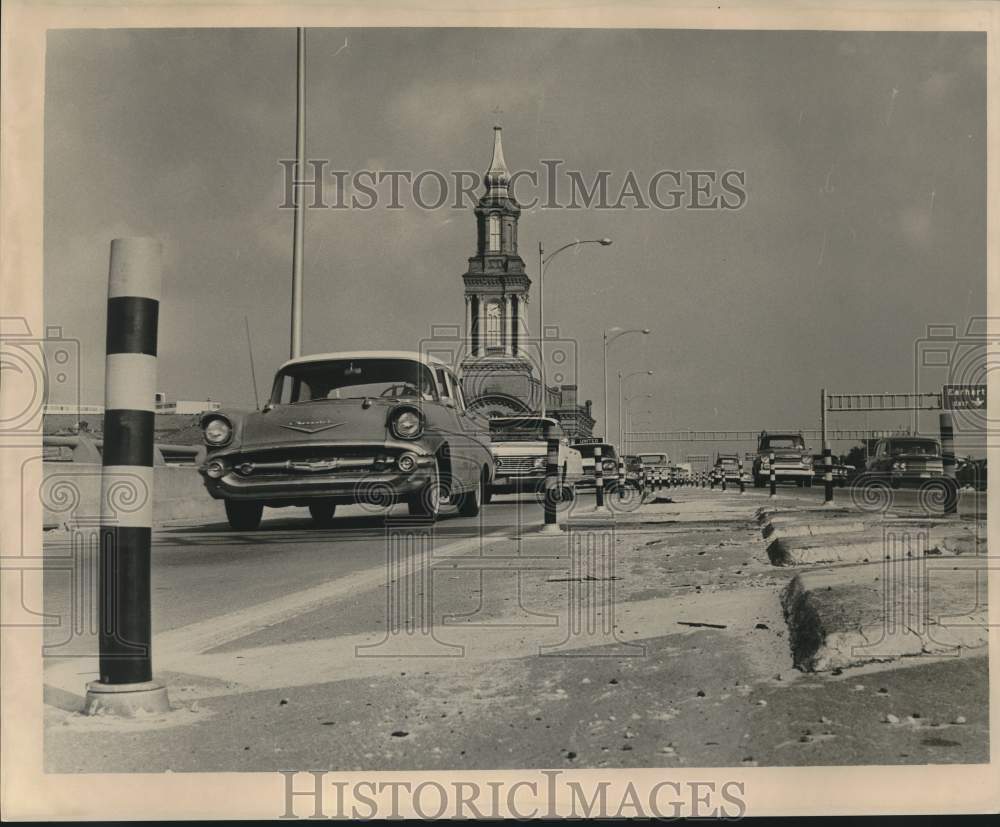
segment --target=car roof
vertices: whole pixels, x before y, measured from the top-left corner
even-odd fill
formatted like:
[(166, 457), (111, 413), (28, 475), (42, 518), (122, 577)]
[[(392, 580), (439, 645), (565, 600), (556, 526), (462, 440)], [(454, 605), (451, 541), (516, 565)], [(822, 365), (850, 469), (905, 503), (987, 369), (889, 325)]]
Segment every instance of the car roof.
[(532, 414), (523, 414), (525, 415), (505, 416), (493, 416), (489, 418), (490, 422), (512, 422), (539, 421), (559, 425), (559, 420), (549, 417), (544, 417)]
[(294, 365), (318, 362), (340, 360), (384, 359), (395, 359), (416, 361), (430, 367), (442, 367), (451, 370), (450, 366), (438, 358), (414, 351), (348, 351), (320, 353), (295, 358), (288, 360), (281, 365), (279, 370)]

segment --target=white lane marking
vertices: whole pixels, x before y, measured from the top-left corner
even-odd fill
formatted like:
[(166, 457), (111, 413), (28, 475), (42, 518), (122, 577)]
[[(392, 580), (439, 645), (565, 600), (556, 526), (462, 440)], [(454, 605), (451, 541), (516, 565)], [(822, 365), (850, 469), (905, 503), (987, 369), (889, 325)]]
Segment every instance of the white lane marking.
[[(617, 639), (585, 634), (568, 637), (565, 608), (562, 613), (564, 621), (557, 627), (503, 625), (504, 618), (497, 618), (495, 626), (435, 626), (434, 635), (442, 644), (464, 646), (464, 655), (457, 657), (357, 657), (356, 647), (378, 643), (383, 633), (367, 632), (324, 639), (278, 644), (160, 661), (160, 669), (186, 674), (193, 678), (181, 697), (186, 700), (273, 689), (313, 685), (397, 673), (401, 670), (444, 672), (460, 670), (488, 662), (539, 656), (539, 647), (561, 644), (567, 656), (582, 656), (581, 649), (618, 644), (604, 654), (613, 658), (646, 655), (641, 646), (625, 648), (620, 644), (632, 644), (666, 635), (694, 633), (700, 629), (679, 625), (677, 621), (711, 617), (713, 622), (729, 624), (729, 634), (752, 635), (752, 618), (775, 614), (774, 623), (780, 622), (774, 593), (767, 589), (740, 589), (710, 594), (661, 597), (619, 604), (616, 619), (625, 624)], [(787, 654), (778, 652), (775, 663), (768, 663), (764, 671), (769, 674), (789, 664)], [(599, 651), (584, 656), (601, 659)], [(210, 679), (204, 685), (197, 677)], [(416, 648), (418, 641), (407, 641)]]
[[(383, 558), (378, 565), (309, 588), (226, 614), (216, 616), (165, 632), (154, 637), (153, 644), (154, 655), (168, 656), (178, 654), (194, 655), (226, 644), (309, 612), (328, 602), (357, 594), (386, 582), (386, 562)], [(507, 539), (503, 533), (469, 538), (435, 549), (430, 559), (457, 555)], [(427, 565), (426, 559), (413, 568), (411, 573), (421, 570)]]

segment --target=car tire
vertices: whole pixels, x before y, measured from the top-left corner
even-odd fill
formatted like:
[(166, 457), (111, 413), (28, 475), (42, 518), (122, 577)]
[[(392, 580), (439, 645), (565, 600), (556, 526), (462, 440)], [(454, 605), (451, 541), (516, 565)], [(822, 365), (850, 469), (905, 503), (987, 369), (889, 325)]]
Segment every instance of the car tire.
[(443, 494), (436, 462), (435, 467), (430, 480), (423, 486), (419, 492), (408, 498), (407, 503), (410, 516), (426, 519), (433, 522), (439, 517)]
[(480, 475), (477, 485), (472, 491), (464, 493), (458, 496), (456, 503), (459, 515), (463, 517), (474, 517), (478, 516), (485, 498), (484, 492), (488, 490), (487, 481), (487, 473), (484, 469)]
[(231, 528), (239, 531), (254, 530), (259, 527), (262, 518), (263, 504), (256, 502), (225, 500), (225, 508), (228, 522)]
[(484, 486), (483, 492), (482, 499), (483, 504), (491, 504), (494, 494), (493, 490), (488, 484)]
[(336, 504), (332, 503), (317, 503), (309, 506), (309, 511), (314, 524), (319, 527), (329, 527), (333, 524), (333, 520), (336, 509)]

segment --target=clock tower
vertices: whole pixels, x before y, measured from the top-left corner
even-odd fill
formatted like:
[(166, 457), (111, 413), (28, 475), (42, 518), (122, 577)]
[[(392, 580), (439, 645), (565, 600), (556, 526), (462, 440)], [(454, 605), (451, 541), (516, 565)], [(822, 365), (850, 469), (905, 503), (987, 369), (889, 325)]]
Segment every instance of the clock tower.
[(476, 397), (487, 391), (491, 376), (514, 378), (511, 374), (525, 374), (530, 383), (532, 377), (531, 362), (528, 356), (526, 314), (531, 282), (525, 271), (524, 261), (518, 253), (518, 225), (521, 209), (509, 190), (510, 174), (503, 155), (501, 126), (494, 126), (493, 158), (484, 177), (485, 191), (474, 210), (476, 221), (476, 253), (468, 259), (468, 268), (463, 276), (465, 305), (466, 356), (462, 363), (463, 382), (467, 396)]

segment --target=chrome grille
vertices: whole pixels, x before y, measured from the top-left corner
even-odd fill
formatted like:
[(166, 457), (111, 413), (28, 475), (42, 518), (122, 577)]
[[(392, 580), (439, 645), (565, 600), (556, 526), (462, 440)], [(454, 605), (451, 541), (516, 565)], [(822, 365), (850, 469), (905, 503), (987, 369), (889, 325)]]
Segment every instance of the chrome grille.
[(498, 472), (505, 474), (513, 474), (529, 472), (536, 469), (534, 465), (536, 458), (535, 456), (501, 456), (496, 458), (496, 465)]

